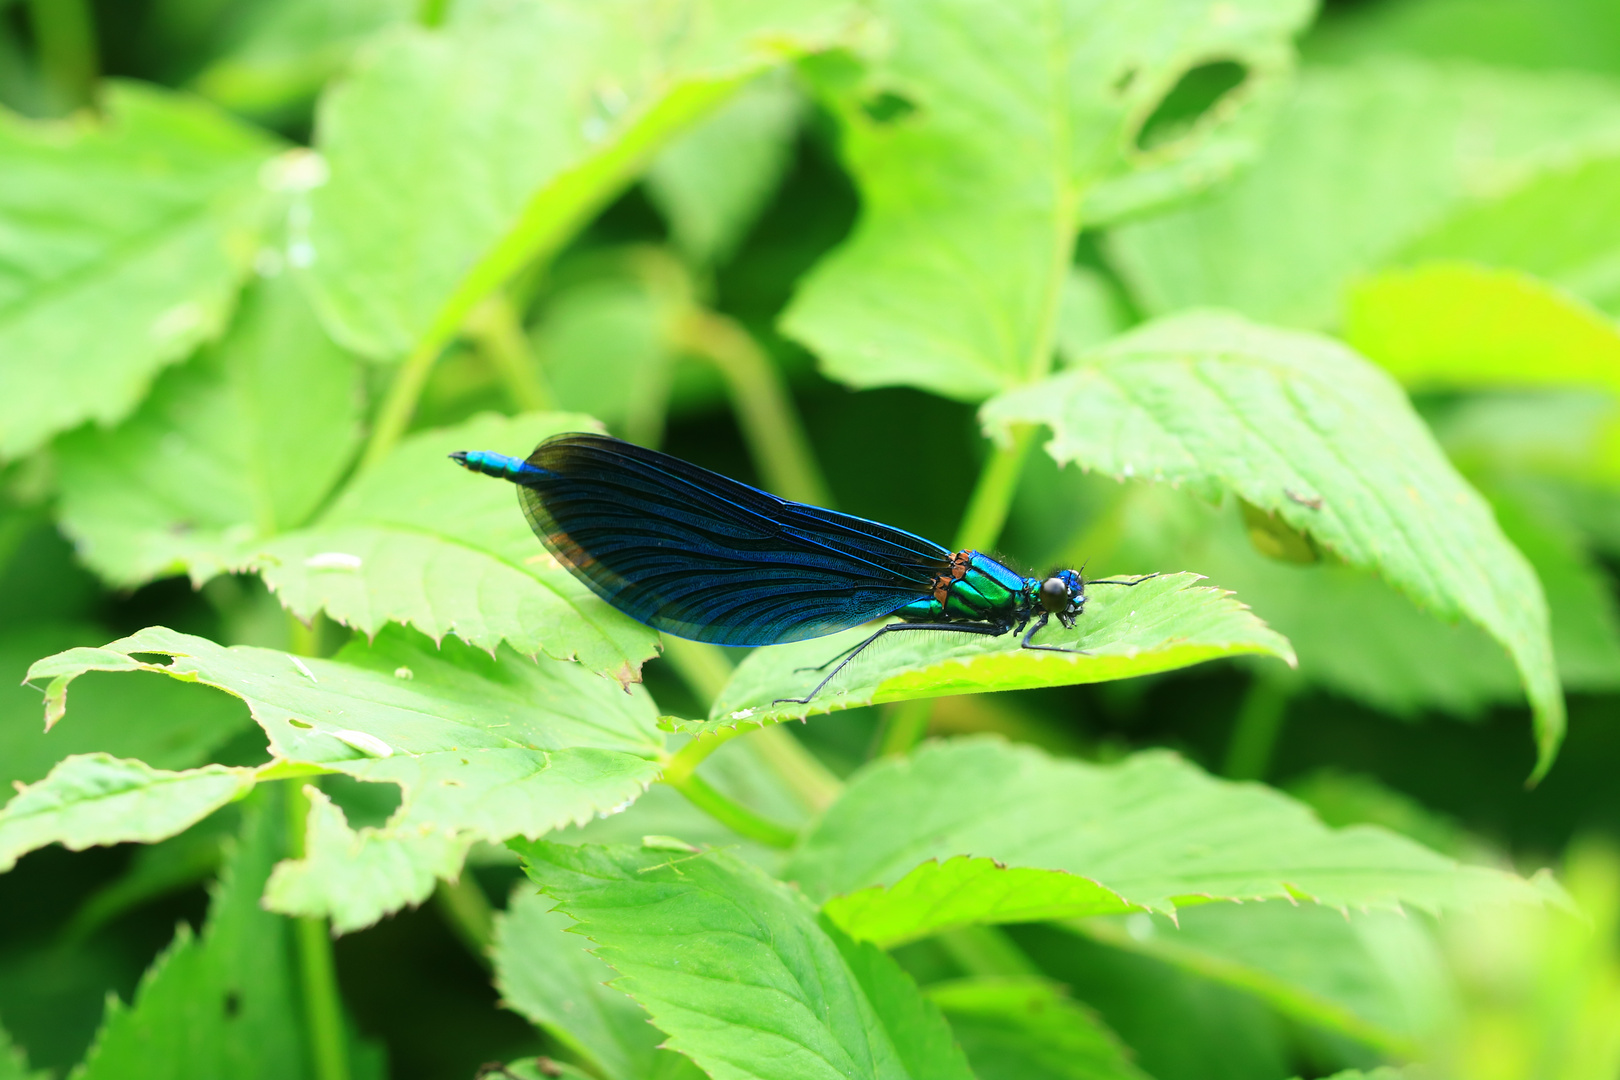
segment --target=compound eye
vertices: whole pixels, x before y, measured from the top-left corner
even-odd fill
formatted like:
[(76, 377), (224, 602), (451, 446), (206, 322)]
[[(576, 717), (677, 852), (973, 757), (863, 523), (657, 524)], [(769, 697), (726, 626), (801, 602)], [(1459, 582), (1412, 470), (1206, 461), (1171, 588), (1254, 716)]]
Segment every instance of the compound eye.
[(1069, 590), (1067, 584), (1060, 578), (1055, 576), (1045, 580), (1040, 587), (1040, 597), (1042, 605), (1047, 611), (1055, 613), (1066, 609), (1069, 605)]

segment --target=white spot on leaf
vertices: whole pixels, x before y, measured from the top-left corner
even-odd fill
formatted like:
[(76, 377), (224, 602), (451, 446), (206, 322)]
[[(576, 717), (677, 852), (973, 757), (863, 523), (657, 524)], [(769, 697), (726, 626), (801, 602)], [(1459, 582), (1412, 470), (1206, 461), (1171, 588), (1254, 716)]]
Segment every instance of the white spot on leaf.
[(353, 554), (340, 552), (322, 552), (310, 556), (305, 559), (304, 564), (309, 569), (331, 569), (360, 570), (364, 562), (361, 557)]

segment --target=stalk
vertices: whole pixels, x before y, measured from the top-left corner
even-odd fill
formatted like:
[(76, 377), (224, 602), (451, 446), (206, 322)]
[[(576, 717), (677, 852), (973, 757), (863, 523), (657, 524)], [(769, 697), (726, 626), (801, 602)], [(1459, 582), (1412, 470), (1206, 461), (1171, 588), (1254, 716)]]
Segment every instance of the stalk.
[[(326, 919), (317, 917), (298, 917), (294, 920), (294, 932), (306, 1026), (315, 1077), (319, 1080), (350, 1080), (340, 993), (337, 983), (331, 938)], [(310, 804), (303, 782), (295, 780), (288, 784), (287, 811), (288, 847), (290, 858), (299, 859), (305, 855), (305, 833)]]
[(92, 15), (88, 0), (30, 0), (30, 14), (40, 67), (45, 80), (67, 112), (91, 104), (99, 66)]
[(804, 428), (776, 366), (745, 328), (731, 318), (693, 304), (675, 318), (671, 332), (678, 347), (712, 362), (726, 381), (742, 433), (766, 486), (785, 498), (826, 506), (831, 504), (831, 494), (816, 462)]
[(1277, 740), (1285, 721), (1290, 692), (1281, 679), (1265, 675), (1255, 675), (1240, 708), (1225, 760), (1223, 772), (1229, 778), (1239, 780), (1262, 780), (1269, 771)]

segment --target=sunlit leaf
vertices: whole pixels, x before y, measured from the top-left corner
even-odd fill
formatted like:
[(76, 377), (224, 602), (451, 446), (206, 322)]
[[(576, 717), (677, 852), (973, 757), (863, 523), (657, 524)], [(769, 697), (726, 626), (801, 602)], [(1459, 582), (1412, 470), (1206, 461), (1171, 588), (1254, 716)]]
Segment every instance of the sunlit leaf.
[(1054, 624), (1040, 634), (1037, 643), (1061, 645), (1084, 653), (1060, 653), (1020, 648), (1020, 635), (987, 636), (929, 631), (891, 634), (867, 650), (807, 704), (775, 700), (807, 694), (829, 671), (815, 669), (874, 632), (868, 627), (810, 641), (758, 650), (745, 659), (715, 701), (708, 721), (681, 722), (682, 730), (706, 732), (743, 723), (762, 724), (871, 703), (989, 691), (1104, 681), (1170, 670), (1225, 656), (1259, 654), (1293, 661), (1290, 645), (1228, 594), (1195, 585), (1197, 574), (1170, 574), (1129, 587), (1098, 585), (1088, 592), (1087, 607), (1073, 631)]
[(103, 102), (107, 120), (34, 123), (0, 113), (0, 358), (7, 392), (0, 396), (0, 460), (24, 455), (58, 432), (88, 420), (113, 424), (135, 407), (157, 373), (224, 329), (241, 278), (257, 248), (268, 196), (258, 174), (279, 146), (264, 134), (231, 121), (201, 102), (132, 84), (110, 83)]
[(1113, 230), (1108, 241), (1109, 254), (1144, 307), (1154, 314), (1207, 304), (1234, 308), (1249, 316), (1294, 325), (1323, 326), (1337, 319), (1341, 290), (1352, 278), (1398, 258), (1405, 247), (1459, 215), (1513, 194), (1549, 170), (1563, 170), (1582, 158), (1612, 156), (1620, 146), (1620, 85), (1590, 76), (1516, 72), (1386, 59), (1345, 68), (1307, 70), (1258, 162), (1234, 182), (1204, 201)]
[[(383, 826), (351, 830), (334, 807), (316, 813), (311, 866), (350, 856), (342, 874), (290, 869), (282, 895), (300, 911), (313, 911), (323, 902), (346, 921), (421, 897), (424, 867), (439, 875), (456, 865), (469, 842), (536, 835), (625, 805), (657, 777), (662, 742), (651, 701), (639, 687), (625, 689), (572, 663), (489, 656), (453, 641), (439, 648), (402, 629), (384, 632), (371, 645), (356, 641), (332, 660), (305, 659), (274, 650), (240, 646), (228, 648), (162, 628), (152, 628), (99, 649), (78, 648), (35, 663), (29, 676), (47, 685), (47, 717), (61, 719), (70, 681), (88, 671), (152, 672), (215, 687), (242, 698), (270, 740), (270, 776), (340, 771), (363, 781), (397, 784), (403, 799)], [(175, 806), (153, 797), (169, 825), (144, 830), (141, 839), (160, 839), (202, 816), (193, 805)], [(136, 659), (151, 653), (173, 658), (168, 664)]]
[(249, 723), (245, 710), (227, 695), (203, 693), (160, 679), (119, 680), (97, 676), (76, 689), (76, 715), (72, 723), (45, 730), (39, 690), (21, 683), (31, 663), (40, 657), (81, 642), (101, 640), (106, 631), (93, 625), (37, 625), (0, 636), (0, 732), (0, 793), (16, 782), (32, 783), (43, 778), (55, 764), (70, 755), (101, 751), (118, 758), (135, 758), (157, 769), (181, 770), (208, 763), (214, 750), (243, 731)]
[(1076, 463), (1115, 477), (1137, 477), (1178, 484), (1211, 498), (1229, 490), (1353, 565), (1372, 570), (1444, 619), (1466, 616), (1497, 640), (1513, 658), (1533, 708), (1539, 777), (1551, 764), (1564, 731), (1565, 717), (1543, 592), (1527, 560), (1504, 536), (1485, 500), (1458, 475), (1393, 380), (1351, 350), (1325, 337), (1264, 327), (1227, 314), (1194, 313), (1154, 322), (1098, 349), (1072, 368), (1042, 383), (1000, 396), (982, 410), (987, 427), (1000, 431), (1015, 423), (1045, 423), (1055, 434), (1047, 449), (1059, 463)]
[(1541, 69), (1575, 69), (1620, 74), (1620, 57), (1614, 50), (1613, 10), (1606, 0), (1419, 0), (1415, 2), (1360, 5), (1335, 10), (1314, 29), (1304, 47), (1307, 57), (1336, 63), (1391, 53), (1438, 58), (1465, 58), (1506, 67)]
[(1391, 372), (1406, 385), (1421, 388), (1473, 389), (1490, 387), (1583, 386), (1606, 389), (1620, 396), (1620, 328), (1612, 319), (1558, 289), (1523, 273), (1458, 262), (1437, 262), (1409, 269), (1388, 270), (1357, 282), (1348, 293), (1345, 338), (1353, 347)]
[(100, 752), (69, 757), (56, 766), (46, 778), (18, 790), (0, 810), (0, 872), (10, 869), (21, 855), (51, 843), (59, 843), (71, 850), (124, 842), (150, 842), (176, 834), (253, 788), (253, 770), (212, 765), (179, 772), (154, 769), (139, 760), (118, 759)]
[[(1292, 70), (1291, 36), (1310, 16), (1309, 4), (1268, 0), (1157, 0), (1124, 5), (1085, 0), (1058, 3), (1012, 0), (989, 7), (963, 0), (889, 0), (878, 5), (894, 41), (882, 58), (859, 72), (837, 63), (811, 69), (843, 126), (843, 151), (862, 193), (863, 216), (851, 238), (804, 280), (782, 326), (816, 352), (828, 376), (857, 387), (904, 384), (971, 401), (1038, 377), (1049, 368), (1059, 299), (1077, 229), (1196, 190), (1228, 174), (1257, 150), (1260, 133)], [(1241, 74), (1242, 85), (1216, 102), (1181, 136), (1149, 150), (1139, 145), (1144, 124), (1185, 73), (1217, 56)]]
[(75, 431), (58, 442), (62, 523), (81, 557), (111, 584), (130, 587), (167, 574), (188, 573), (196, 584), (242, 562), (254, 543), (303, 523), (318, 508), (348, 464), (361, 436), (361, 374), (353, 359), (330, 342), (291, 281), (284, 274), (251, 288), (226, 337), (188, 365), (164, 374), (143, 406), (120, 427)]
[(693, 855), (643, 847), (567, 846), (539, 842), (517, 844), (528, 872), (596, 947), (592, 951), (620, 974), (614, 985), (634, 997), (668, 1036), (668, 1046), (687, 1055), (717, 1080), (969, 1080), (973, 1075), (939, 1013), (895, 963), (873, 946), (855, 943), (823, 920), (797, 891), (718, 850)]
[(420, 903), (431, 894), (438, 879), (455, 879), (474, 839), (453, 832), (420, 828), (388, 830), (364, 826), (359, 832), (349, 827), (342, 810), (316, 788), (306, 788), (310, 801), (303, 858), (279, 863), (264, 890), (264, 907), (280, 914), (329, 917), (334, 933), (344, 933), (371, 925), (390, 912)]
[(797, 0), (740, 4), (714, 0), (686, 0), (673, 4), (569, 0), (546, 4), (453, 4), (443, 29), (399, 28), (322, 100), (315, 143), (331, 166), (331, 181), (313, 194), (308, 238), (303, 252), (323, 313), (339, 338), (367, 355), (397, 356), (424, 339), (443, 345), (477, 301), (522, 267), (553, 251), (639, 172), (652, 153), (759, 73), (793, 55), (839, 42), (854, 22), (854, 6)]
[(252, 561), (283, 604), (304, 620), (320, 612), (371, 636), (394, 622), (407, 623), (438, 641), (450, 634), (487, 651), (505, 642), (521, 653), (570, 659), (628, 682), (638, 677), (641, 663), (657, 653), (657, 633), (608, 607), (556, 561), (530, 531), (512, 485), (469, 473), (447, 459), (452, 450), (486, 449), (524, 456), (542, 439), (557, 432), (595, 428), (591, 418), (567, 414), (535, 414), (514, 418), (482, 416), (457, 427), (425, 432), (402, 442), (391, 455), (356, 478), (326, 513), (308, 527), (257, 546)]
[[(904, 939), (907, 920), (924, 933), (937, 928), (935, 909), (961, 890), (968, 894), (950, 910), (954, 922), (988, 921), (1006, 910), (999, 891), (980, 879), (1016, 874), (1021, 882), (1037, 881), (1030, 868), (1084, 877), (1108, 892), (1070, 885), (1075, 917), (1105, 911), (1109, 892), (1119, 901), (1166, 913), (1210, 900), (1307, 899), (1336, 908), (1397, 909), (1403, 905), (1431, 911), (1510, 901), (1537, 902), (1552, 894), (1509, 873), (1459, 864), (1375, 827), (1329, 830), (1299, 803), (1266, 788), (1217, 780), (1170, 754), (1146, 751), (1111, 767), (1051, 758), (1036, 750), (981, 738), (927, 745), (910, 758), (869, 764), (807, 833), (784, 873), (817, 901), (857, 892), (827, 907), (830, 918), (848, 912), (862, 921), (846, 928), (858, 937), (866, 926), (881, 927), (888, 940)], [(964, 901), (976, 895), (989, 900), (977, 921)], [(1058, 885), (1037, 885), (1050, 897)]]

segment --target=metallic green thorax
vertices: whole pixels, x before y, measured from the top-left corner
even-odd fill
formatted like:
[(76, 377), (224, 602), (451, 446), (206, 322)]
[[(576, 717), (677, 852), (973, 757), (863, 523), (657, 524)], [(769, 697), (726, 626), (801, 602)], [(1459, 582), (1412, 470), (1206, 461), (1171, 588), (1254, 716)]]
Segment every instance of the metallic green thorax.
[(896, 614), (907, 622), (966, 620), (1011, 623), (1026, 620), (1034, 607), (1041, 582), (1018, 574), (996, 560), (976, 551), (963, 551), (951, 555), (946, 572), (933, 580), (930, 594), (900, 609)]

